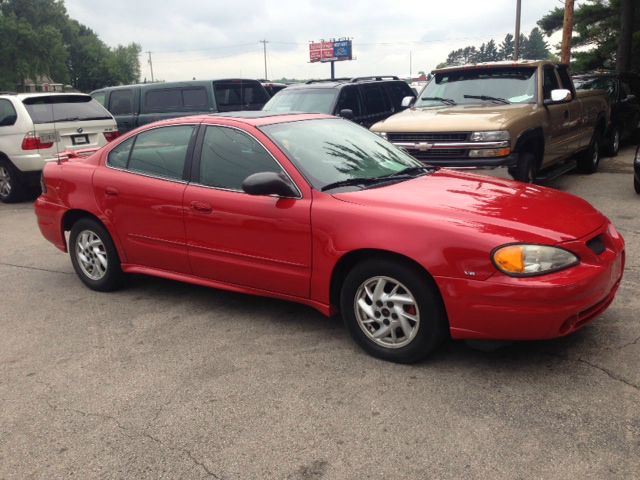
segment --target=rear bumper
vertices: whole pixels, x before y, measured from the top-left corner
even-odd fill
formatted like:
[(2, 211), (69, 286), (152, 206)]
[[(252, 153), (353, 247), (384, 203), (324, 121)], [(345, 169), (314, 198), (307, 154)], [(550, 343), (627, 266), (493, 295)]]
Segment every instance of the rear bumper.
[(448, 315), (452, 337), (458, 339), (507, 340), (535, 340), (555, 338), (571, 334), (605, 311), (614, 299), (622, 278), (625, 260), (624, 244), (621, 238), (614, 247), (605, 251), (596, 262), (583, 262), (577, 266), (555, 273), (538, 277), (516, 278), (497, 273), (485, 281), (456, 278), (435, 278), (440, 289)]
[(62, 251), (67, 253), (67, 245), (62, 224), (62, 220), (67, 208), (58, 204), (49, 201), (43, 196), (39, 196), (36, 201), (34, 207), (37, 219), (39, 229), (44, 237)]

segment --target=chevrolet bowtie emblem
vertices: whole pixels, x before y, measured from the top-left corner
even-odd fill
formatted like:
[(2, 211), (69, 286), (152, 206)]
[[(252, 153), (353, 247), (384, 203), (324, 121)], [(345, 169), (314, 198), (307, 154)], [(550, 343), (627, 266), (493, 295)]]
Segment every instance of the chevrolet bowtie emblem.
[(430, 149), (435, 145), (431, 143), (421, 142), (415, 144), (416, 149), (423, 152), (430, 150)]

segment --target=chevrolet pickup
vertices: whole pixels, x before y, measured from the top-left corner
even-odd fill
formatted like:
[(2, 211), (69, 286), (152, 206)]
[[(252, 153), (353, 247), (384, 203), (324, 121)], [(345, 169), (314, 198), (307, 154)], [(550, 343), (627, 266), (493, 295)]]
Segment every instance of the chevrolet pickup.
[(566, 65), (543, 61), (519, 61), (485, 63), (439, 69), (417, 98), (407, 97), (402, 101), (411, 107), (371, 126), (371, 130), (406, 150), (416, 158), (427, 164), (461, 168), (506, 167), (514, 179), (527, 182), (559, 174), (577, 167), (581, 172), (590, 173), (597, 171), (600, 159), (600, 143), (607, 126), (609, 108), (605, 93), (600, 91), (576, 91)]

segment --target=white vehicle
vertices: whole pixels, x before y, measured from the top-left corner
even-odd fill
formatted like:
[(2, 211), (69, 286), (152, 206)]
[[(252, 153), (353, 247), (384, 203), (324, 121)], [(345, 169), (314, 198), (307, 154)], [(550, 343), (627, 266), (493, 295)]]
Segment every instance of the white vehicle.
[(106, 109), (88, 95), (76, 93), (32, 93), (30, 94), (0, 94), (0, 201), (7, 203), (17, 201), (31, 188), (35, 187), (39, 184), (40, 174), (47, 159), (55, 158), (62, 151), (104, 146), (119, 135), (114, 118)]

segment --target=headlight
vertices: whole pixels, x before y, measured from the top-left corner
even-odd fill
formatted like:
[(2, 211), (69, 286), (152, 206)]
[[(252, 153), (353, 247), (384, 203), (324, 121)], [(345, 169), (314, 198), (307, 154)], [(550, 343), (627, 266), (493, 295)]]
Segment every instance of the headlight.
[(513, 244), (504, 246), (495, 250), (492, 255), (493, 261), (496, 267), (505, 274), (512, 276), (530, 276), (546, 274), (567, 268), (576, 264), (579, 262), (578, 257), (569, 251), (555, 247), (540, 245)]
[(372, 132), (380, 136), (385, 139), (387, 139), (387, 133), (385, 132)]
[(482, 142), (505, 141), (510, 141), (510, 135), (508, 131), (480, 131), (478, 132), (472, 132), (470, 136), (470, 141), (475, 142)]

